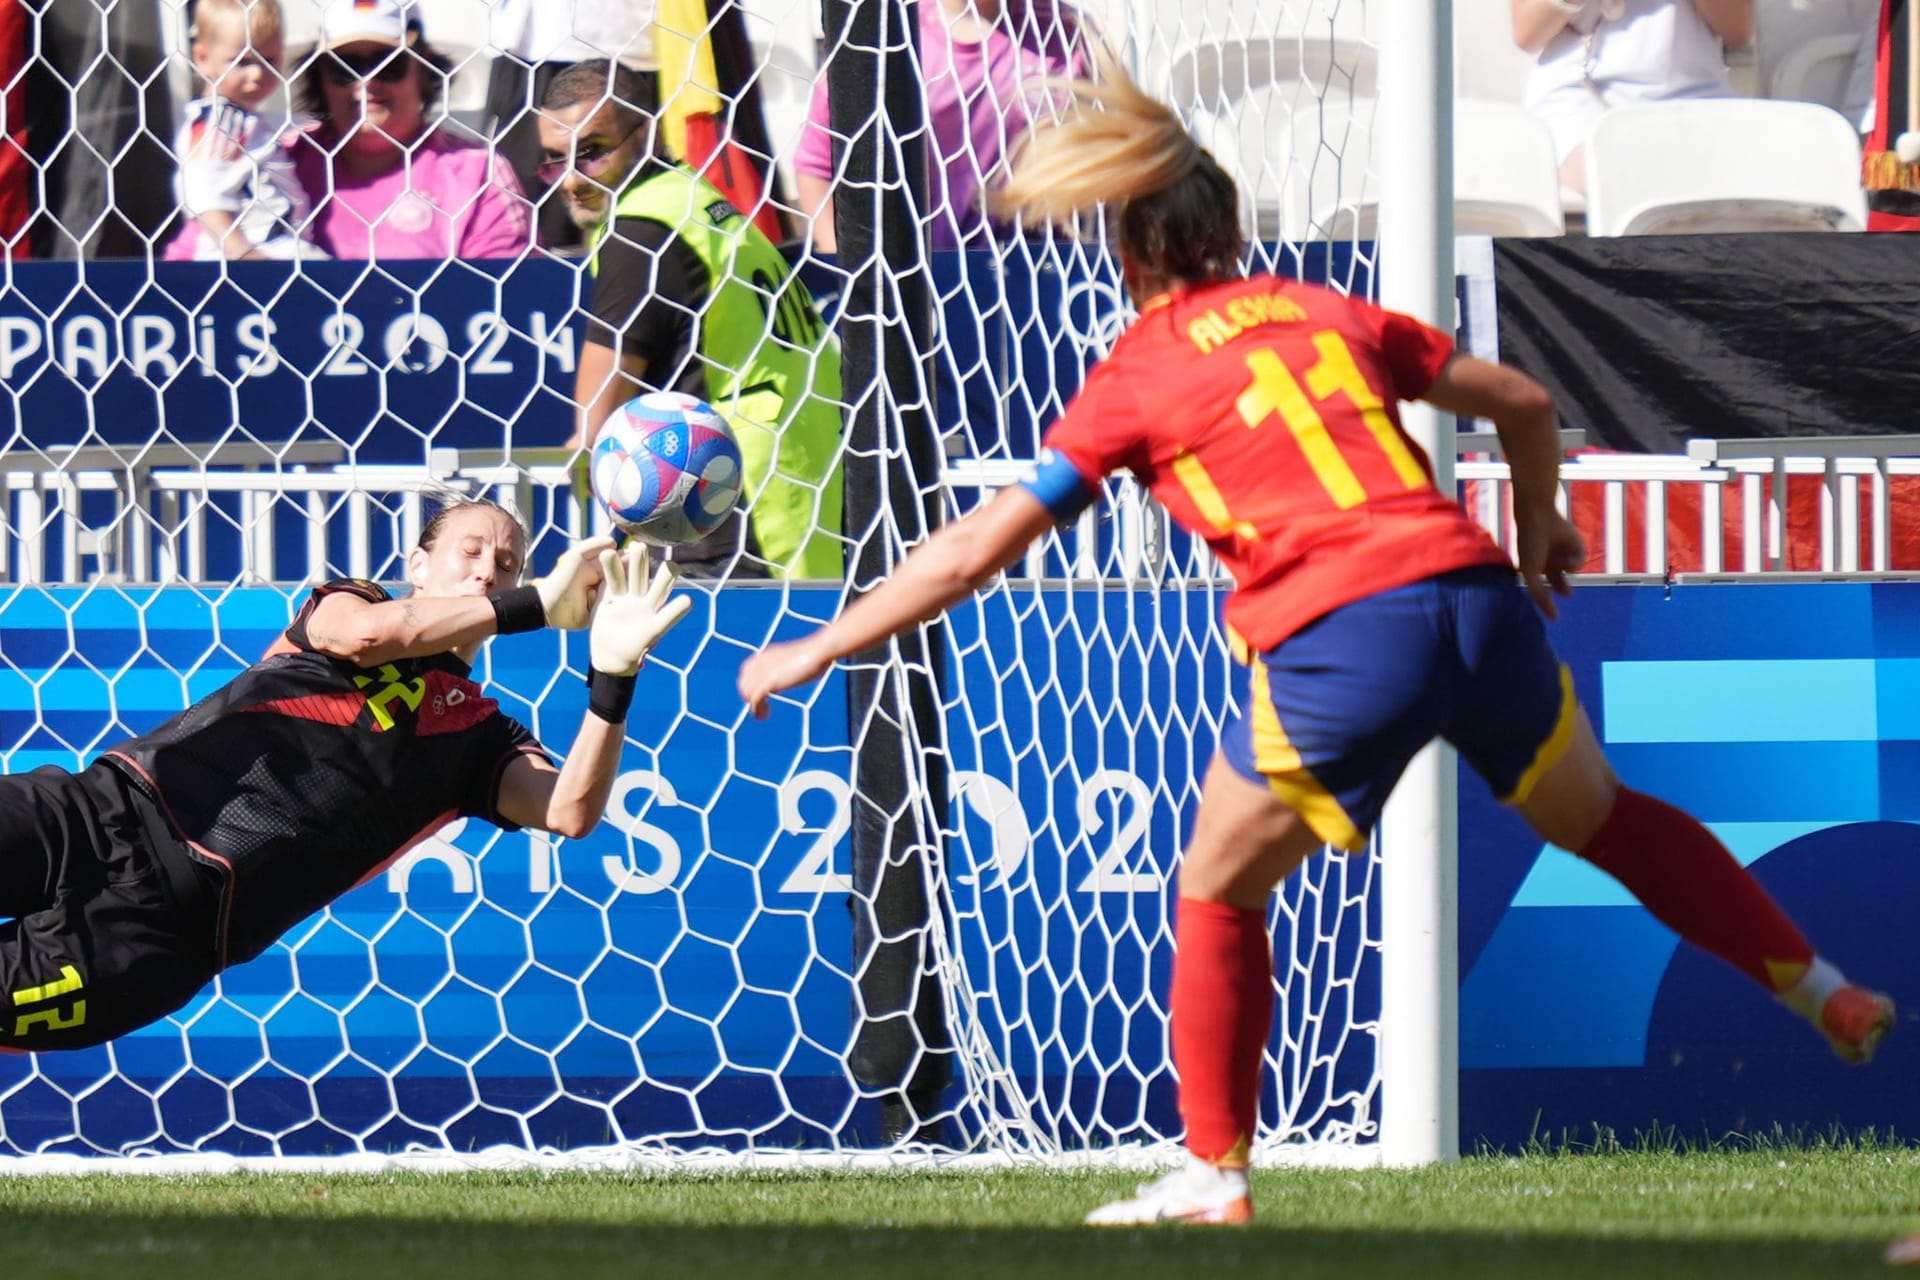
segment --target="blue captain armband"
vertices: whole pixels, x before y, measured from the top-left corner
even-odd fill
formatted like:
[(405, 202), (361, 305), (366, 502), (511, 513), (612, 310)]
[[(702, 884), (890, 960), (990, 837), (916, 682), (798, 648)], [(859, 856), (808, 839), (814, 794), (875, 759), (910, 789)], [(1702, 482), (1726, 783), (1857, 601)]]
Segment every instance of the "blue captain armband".
[(1033, 465), (1018, 483), (1042, 502), (1057, 523), (1065, 523), (1076, 517), (1096, 500), (1097, 494), (1071, 462), (1051, 449), (1043, 449)]

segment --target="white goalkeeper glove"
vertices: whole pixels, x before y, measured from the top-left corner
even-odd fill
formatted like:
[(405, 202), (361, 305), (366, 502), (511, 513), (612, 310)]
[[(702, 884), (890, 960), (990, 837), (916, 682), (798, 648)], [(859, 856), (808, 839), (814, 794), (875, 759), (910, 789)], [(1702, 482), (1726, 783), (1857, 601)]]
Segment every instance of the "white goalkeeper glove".
[(230, 101), (218, 99), (212, 101), (178, 167), (180, 205), (190, 218), (215, 211), (238, 215), (245, 210), (255, 166), (244, 149), (244, 142), (255, 121), (254, 115)]
[(637, 672), (646, 654), (691, 608), (691, 599), (685, 595), (668, 598), (677, 580), (678, 569), (666, 562), (650, 575), (646, 547), (636, 540), (629, 542), (623, 553), (606, 548), (598, 554), (605, 585), (593, 614), (590, 635), (590, 657), (593, 670), (614, 676), (631, 676)]
[(607, 534), (576, 542), (560, 555), (547, 575), (530, 584), (537, 592), (542, 606), (546, 625), (561, 630), (579, 630), (591, 622), (595, 602), (602, 588), (604, 567), (600, 558), (611, 553), (613, 538)]

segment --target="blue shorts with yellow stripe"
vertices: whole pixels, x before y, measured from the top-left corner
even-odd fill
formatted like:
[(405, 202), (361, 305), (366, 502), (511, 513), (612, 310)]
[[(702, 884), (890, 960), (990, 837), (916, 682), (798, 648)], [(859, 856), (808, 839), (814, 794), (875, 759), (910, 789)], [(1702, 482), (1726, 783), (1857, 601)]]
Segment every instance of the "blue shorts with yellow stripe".
[(1236, 703), (1243, 710), (1224, 729), (1220, 748), (1229, 765), (1250, 780), (1268, 785), (1328, 843), (1350, 851), (1363, 848), (1391, 790), (1415, 753), (1435, 737), (1444, 737), (1507, 803), (1522, 803), (1541, 774), (1563, 755), (1577, 717), (1571, 676), (1553, 653), (1537, 610), (1510, 567), (1482, 566), (1458, 570), (1359, 600), (1323, 616), (1264, 653), (1237, 652)]

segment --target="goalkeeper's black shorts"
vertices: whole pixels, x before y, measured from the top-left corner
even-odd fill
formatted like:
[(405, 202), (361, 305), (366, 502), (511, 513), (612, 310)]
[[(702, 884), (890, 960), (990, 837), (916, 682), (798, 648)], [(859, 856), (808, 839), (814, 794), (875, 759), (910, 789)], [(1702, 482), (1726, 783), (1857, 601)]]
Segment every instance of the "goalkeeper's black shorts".
[(218, 887), (203, 880), (151, 801), (111, 764), (97, 763), (76, 775), (52, 766), (0, 779), (0, 915), (14, 917), (0, 924), (0, 1051), (32, 1052), (94, 1046), (157, 1020), (185, 1005), (214, 975)]

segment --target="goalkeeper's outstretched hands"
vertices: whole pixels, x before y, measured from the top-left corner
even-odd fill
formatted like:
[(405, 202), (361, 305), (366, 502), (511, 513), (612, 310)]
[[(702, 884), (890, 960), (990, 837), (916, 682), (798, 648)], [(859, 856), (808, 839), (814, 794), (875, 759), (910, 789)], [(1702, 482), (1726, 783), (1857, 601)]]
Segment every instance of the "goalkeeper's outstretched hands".
[(603, 554), (610, 554), (615, 541), (610, 535), (600, 535), (574, 543), (557, 559), (549, 573), (530, 584), (538, 594), (547, 625), (559, 630), (578, 630), (588, 625), (603, 583)]
[(645, 545), (632, 540), (622, 553), (608, 547), (599, 551), (599, 568), (604, 577), (604, 589), (593, 613), (589, 640), (591, 667), (610, 676), (630, 676), (636, 673), (649, 650), (690, 610), (691, 600), (685, 594), (669, 599), (679, 573), (671, 563), (664, 563), (650, 575)]

